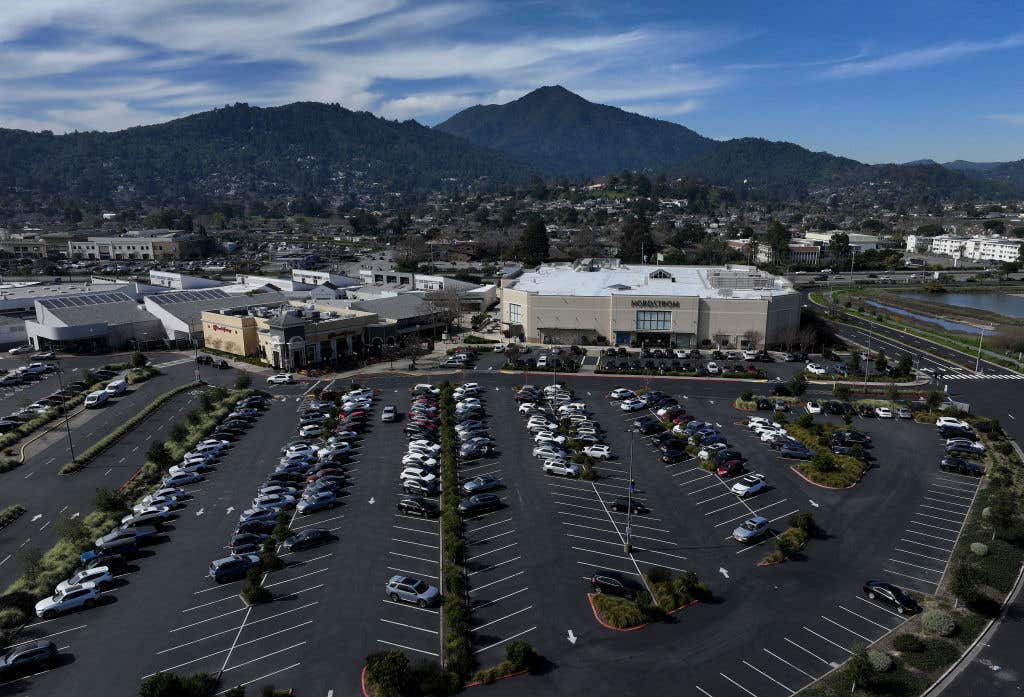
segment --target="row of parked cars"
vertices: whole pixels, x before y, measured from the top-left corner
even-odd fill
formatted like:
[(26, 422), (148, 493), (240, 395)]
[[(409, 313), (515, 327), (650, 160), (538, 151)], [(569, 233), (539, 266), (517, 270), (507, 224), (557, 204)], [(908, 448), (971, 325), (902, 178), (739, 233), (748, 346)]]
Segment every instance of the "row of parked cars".
[(937, 419), (936, 426), (938, 434), (945, 442), (945, 455), (940, 462), (940, 470), (964, 475), (981, 477), (985, 474), (985, 465), (970, 458), (984, 457), (987, 448), (979, 439), (975, 431), (968, 422), (954, 417), (943, 416)]
[[(101, 601), (103, 590), (113, 584), (115, 577), (126, 569), (128, 560), (136, 555), (141, 545), (157, 540), (165, 531), (165, 524), (172, 519), (190, 496), (181, 486), (201, 481), (204, 476), (200, 473), (212, 468), (216, 459), (228, 445), (228, 441), (212, 437), (203, 441), (185, 455), (180, 463), (171, 467), (162, 481), (160, 488), (141, 499), (121, 520), (117, 528), (95, 540), (93, 548), (79, 555), (77, 572), (57, 585), (52, 595), (38, 602), (35, 607), (35, 614), (42, 619), (49, 619), (65, 612), (93, 607)], [(234, 412), (226, 418), (218, 428), (227, 428), (229, 423), (250, 423), (257, 401), (240, 403)]]
[[(332, 418), (336, 405), (329, 401), (316, 400), (307, 404), (299, 413), (299, 435), (282, 446), (277, 466), (259, 486), (249, 506), (242, 512), (229, 542), (230, 555), (210, 563), (209, 575), (214, 581), (223, 582), (240, 579), (260, 564), (259, 553), (270, 537), (282, 512), (295, 510), (297, 514), (307, 514), (337, 505), (340, 490), (349, 484), (347, 466), (357, 433), (351, 428), (358, 417), (352, 415), (357, 407), (365, 412), (372, 406), (372, 391), (355, 391), (346, 395), (340, 418), (347, 418), (344, 429), (324, 439), (322, 424)], [(323, 528), (307, 528), (284, 539), (280, 547), (287, 552), (311, 548), (337, 539), (330, 530)]]
[(576, 398), (573, 392), (563, 384), (556, 383), (541, 389), (532, 385), (524, 385), (516, 393), (519, 414), (527, 419), (526, 428), (532, 435), (534, 442), (533, 455), (542, 460), (542, 473), (573, 478), (582, 475), (582, 469), (578, 463), (572, 462), (572, 456), (581, 453), (597, 460), (607, 460), (613, 457), (611, 449), (604, 441), (604, 432), (600, 424), (591, 417), (584, 402)]

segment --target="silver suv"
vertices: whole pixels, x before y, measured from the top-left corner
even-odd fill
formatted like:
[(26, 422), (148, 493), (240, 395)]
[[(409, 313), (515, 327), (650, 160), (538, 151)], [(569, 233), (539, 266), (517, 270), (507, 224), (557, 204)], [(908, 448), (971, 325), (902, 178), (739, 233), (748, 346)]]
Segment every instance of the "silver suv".
[(385, 592), (387, 597), (394, 602), (403, 602), (414, 603), (422, 608), (439, 604), (440, 594), (437, 588), (428, 584), (424, 581), (410, 577), (396, 576), (390, 578), (386, 584)]

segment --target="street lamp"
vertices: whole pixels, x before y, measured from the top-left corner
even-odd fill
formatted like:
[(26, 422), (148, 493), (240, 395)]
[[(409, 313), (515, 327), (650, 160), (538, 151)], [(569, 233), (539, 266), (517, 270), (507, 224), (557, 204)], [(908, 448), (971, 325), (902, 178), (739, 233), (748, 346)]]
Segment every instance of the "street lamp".
[(981, 328), (980, 331), (978, 349), (976, 361), (975, 372), (978, 373), (980, 372), (980, 362), (982, 350), (982, 344), (985, 332), (985, 328)]
[(63, 369), (59, 359), (57, 359), (57, 374), (59, 386), (62, 396), (61, 409), (65, 424), (71, 461), (74, 462), (75, 456), (71, 431), (69, 422), (70, 420), (66, 407), (67, 397), (64, 391), (62, 377)]
[(627, 517), (625, 534), (624, 551), (628, 555), (631, 551), (631, 526), (632, 504), (632, 496), (634, 488), (632, 473), (633, 466), (634, 440), (635, 429), (631, 428), (630, 433), (628, 472), (628, 477), (629, 481), (627, 497)]

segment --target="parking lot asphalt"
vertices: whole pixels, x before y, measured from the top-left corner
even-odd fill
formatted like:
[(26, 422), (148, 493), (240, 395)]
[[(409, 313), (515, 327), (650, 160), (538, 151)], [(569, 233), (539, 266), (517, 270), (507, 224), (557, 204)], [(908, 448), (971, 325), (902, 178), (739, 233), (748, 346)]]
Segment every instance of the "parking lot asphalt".
[[(72, 657), (71, 664), (0, 688), (0, 694), (22, 693), (63, 695), (136, 694), (141, 676), (182, 663), (182, 671), (219, 670), (246, 611), (237, 594), (240, 583), (217, 585), (205, 577), (210, 560), (228, 555), (226, 546), (238, 516), (255, 494), (257, 483), (272, 469), (281, 443), (294, 432), (295, 408), (293, 400), (276, 401), (247, 434), (234, 445), (202, 482), (187, 488), (192, 496), (159, 542), (143, 547), (144, 552), (114, 590), (105, 593), (106, 601), (96, 608), (34, 623), (18, 636), (18, 642), (49, 636)], [(248, 654), (227, 666), (240, 677), (259, 661), (239, 665), (255, 657)], [(257, 650), (257, 641), (235, 649)], [(295, 573), (299, 565), (291, 565), (280, 573)]]
[[(524, 381), (548, 385), (551, 375), (508, 376), (477, 369), (464, 374), (484, 387), (487, 420), (498, 446), (496, 456), (460, 464), (461, 479), (491, 472), (503, 479), (501, 510), (467, 521), (467, 561), (476, 657), (482, 666), (500, 662), (505, 642), (523, 637), (551, 662), (543, 674), (501, 682), (486, 689), (498, 695), (663, 690), (689, 694), (766, 697), (790, 694), (846, 657), (855, 645), (868, 643), (904, 620), (861, 596), (861, 584), (874, 577), (927, 593), (938, 583), (976, 482), (937, 472), (942, 446), (932, 427), (908, 422), (855, 418), (854, 426), (873, 435), (877, 464), (854, 490), (832, 492), (807, 483), (740, 424), (747, 415), (733, 408), (737, 384), (573, 376), (565, 380), (605, 429), (616, 459), (597, 467), (601, 478), (593, 482), (545, 476), (510, 389)], [(275, 601), (248, 609), (230, 583), (217, 587), (203, 578), (209, 561), (224, 554), (231, 527), (295, 426), (295, 411), (307, 384), (274, 389), (285, 394), (197, 490), (168, 537), (115, 594), (117, 602), (36, 625), (33, 636), (53, 634), (74, 662), (14, 687), (35, 694), (132, 694), (143, 676), (160, 670), (224, 672), (223, 690), (245, 682), (294, 687), (298, 694), (351, 694), (367, 653), (396, 647), (414, 658), (434, 658), (440, 651), (440, 614), (387, 601), (383, 583), (393, 574), (414, 575), (436, 585), (439, 572), (438, 523), (397, 514), (399, 462), (407, 441), (399, 424), (379, 424), (379, 409), (390, 402), (407, 411), (410, 386), (423, 378), (373, 375), (362, 381), (376, 389), (373, 418), (352, 466), (352, 485), (341, 507), (297, 519), (293, 526), (328, 526), (340, 537), (336, 543), (286, 557), (290, 564), (267, 579)], [(749, 459), (748, 469), (765, 473), (771, 488), (745, 501), (735, 500), (721, 480), (689, 461), (666, 467), (646, 440), (628, 430), (632, 419), (605, 395), (615, 386), (665, 389), (698, 419), (718, 423), (729, 442)], [(670, 621), (625, 634), (597, 625), (587, 601), (587, 577), (594, 568), (611, 568), (639, 576), (653, 566), (697, 571), (713, 590), (715, 600), (685, 609)], [(774, 519), (779, 532), (794, 510), (811, 511), (825, 532), (796, 560), (764, 568), (755, 563), (774, 546), (741, 547), (728, 538), (733, 526), (755, 511)], [(610, 511), (609, 500), (629, 489), (630, 440), (636, 494), (651, 510), (629, 520), (633, 553), (623, 551), (626, 515)], [(117, 670), (109, 670), (109, 656), (117, 651)]]

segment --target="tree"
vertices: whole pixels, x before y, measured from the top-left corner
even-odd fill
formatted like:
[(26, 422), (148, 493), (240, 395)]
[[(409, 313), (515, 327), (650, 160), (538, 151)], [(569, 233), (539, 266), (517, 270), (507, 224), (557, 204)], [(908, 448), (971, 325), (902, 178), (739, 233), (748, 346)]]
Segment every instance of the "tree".
[(862, 372), (860, 353), (855, 350), (851, 353), (850, 368), (850, 372), (853, 374), (858, 374)]
[(163, 470), (168, 468), (175, 464), (173, 459), (164, 442), (160, 441), (154, 441), (149, 448), (147, 452), (147, 460), (158, 466), (159, 469)]
[(54, 526), (59, 539), (67, 542), (75, 546), (81, 546), (89, 543), (92, 536), (88, 527), (79, 519), (72, 519), (63, 515)]
[(131, 355), (131, 359), (130, 361), (132, 368), (140, 369), (146, 366), (148, 360), (144, 354), (140, 352), (135, 352)]
[(899, 398), (900, 393), (898, 386), (894, 383), (890, 382), (887, 386), (886, 390), (887, 398), (892, 402), (896, 402)]
[(23, 574), (25, 578), (30, 584), (34, 584), (42, 570), (42, 551), (37, 547), (30, 547), (19, 552), (17, 556), (23, 570)]
[(906, 377), (911, 375), (913, 371), (913, 357), (910, 353), (906, 352), (900, 355), (900, 357), (895, 368), (896, 375), (903, 377)]
[(623, 225), (620, 231), (619, 246), (619, 256), (622, 261), (628, 263), (642, 263), (654, 257), (657, 248), (652, 236), (648, 220), (642, 216), (630, 216)]
[(548, 233), (544, 222), (539, 216), (532, 216), (528, 222), (520, 240), (520, 256), (524, 264), (531, 266), (537, 265), (547, 260), (549, 253), (549, 242)]
[(929, 412), (933, 412), (937, 410), (943, 401), (944, 397), (943, 393), (937, 390), (932, 390), (925, 396), (925, 404)]
[(234, 382), (235, 389), (242, 390), (248, 389), (251, 385), (251, 378), (248, 372), (240, 370)]
[(791, 394), (796, 397), (802, 396), (806, 391), (808, 382), (803, 373), (797, 373), (789, 380), (788, 387)]
[(216, 685), (217, 679), (206, 673), (202, 673), (186, 676), (180, 676), (173, 673), (160, 672), (143, 680), (140, 686), (139, 693), (140, 697), (207, 697)]
[(850, 258), (851, 250), (849, 243), (849, 235), (846, 233), (834, 233), (830, 239), (828, 246), (829, 255), (833, 262), (835, 268), (845, 267), (846, 261)]
[(846, 401), (850, 400), (851, 392), (849, 385), (842, 383), (836, 383), (833, 388), (832, 393), (834, 397), (840, 400)]
[(768, 224), (764, 242), (769, 246), (772, 251), (772, 258), (775, 264), (782, 265), (787, 264), (789, 257), (789, 249), (790, 237), (789, 233), (783, 225), (777, 221), (773, 220)]
[(118, 492), (105, 487), (100, 487), (96, 489), (94, 497), (94, 506), (98, 512), (115, 514), (127, 511), (128, 506), (124, 497)]
[(855, 692), (858, 685), (864, 685), (868, 680), (872, 674), (873, 670), (865, 646), (854, 646), (854, 651), (847, 663), (847, 667), (853, 682), (851, 688), (851, 692)]
[(754, 350), (761, 348), (764, 337), (763, 333), (757, 330), (746, 330), (742, 337), (744, 343), (747, 348)]
[(875, 354), (874, 362), (877, 373), (882, 374), (886, 372), (888, 365), (888, 359), (884, 351), (885, 350), (880, 350)]

